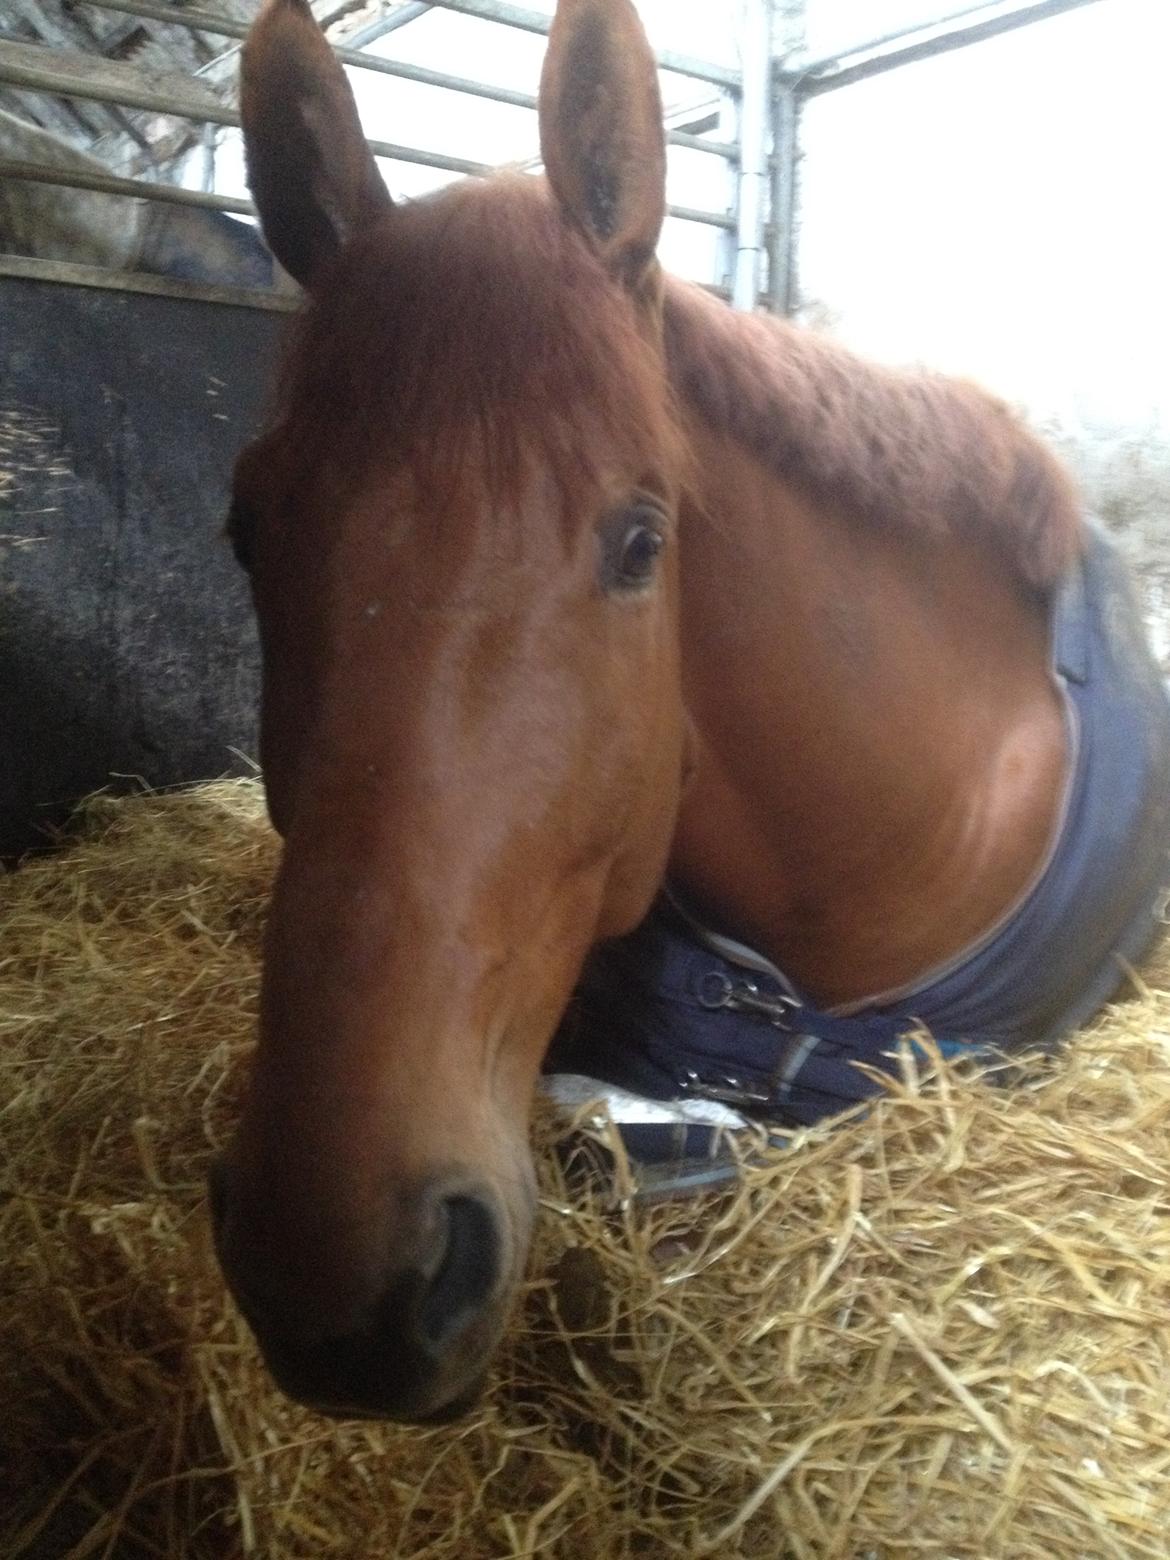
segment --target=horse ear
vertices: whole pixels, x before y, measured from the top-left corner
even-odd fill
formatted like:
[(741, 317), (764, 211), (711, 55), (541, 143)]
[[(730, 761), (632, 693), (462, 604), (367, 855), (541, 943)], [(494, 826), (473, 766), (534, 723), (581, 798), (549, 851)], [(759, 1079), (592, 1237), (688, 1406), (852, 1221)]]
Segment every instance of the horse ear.
[(541, 149), (548, 180), (566, 217), (585, 234), (611, 271), (635, 291), (642, 286), (654, 267), (654, 255), (665, 213), (665, 140), (661, 99), (654, 57), (638, 16), (629, 0), (559, 0), (541, 78), (539, 108)]
[(267, 242), (281, 264), (303, 285), (311, 288), (322, 267), (355, 232), (392, 204), (364, 138), (351, 87), (305, 0), (269, 0), (244, 43), (241, 70), (241, 108), (249, 181)]

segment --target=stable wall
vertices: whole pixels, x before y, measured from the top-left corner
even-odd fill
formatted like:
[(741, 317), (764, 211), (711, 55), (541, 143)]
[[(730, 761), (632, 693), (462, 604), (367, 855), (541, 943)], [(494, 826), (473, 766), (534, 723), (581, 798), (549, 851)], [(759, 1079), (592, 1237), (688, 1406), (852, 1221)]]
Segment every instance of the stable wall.
[(44, 839), (44, 826), (62, 819), (73, 799), (95, 788), (137, 777), (154, 787), (249, 769), (243, 755), (255, 755), (258, 654), (247, 585), (221, 535), (234, 456), (256, 427), (283, 317), (261, 309), (0, 276), (0, 855), (12, 855)]

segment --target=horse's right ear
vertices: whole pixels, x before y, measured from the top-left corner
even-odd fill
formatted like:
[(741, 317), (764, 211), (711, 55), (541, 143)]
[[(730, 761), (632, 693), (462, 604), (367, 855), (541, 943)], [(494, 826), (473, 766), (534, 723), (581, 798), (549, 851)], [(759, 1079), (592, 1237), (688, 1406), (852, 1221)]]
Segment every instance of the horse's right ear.
[(354, 97), (343, 70), (326, 41), (305, 0), (269, 0), (244, 43), (241, 71), (241, 107), (249, 182), (269, 247), (286, 270), (304, 286), (311, 289), (323, 266), (354, 233), (392, 205), (362, 131)]

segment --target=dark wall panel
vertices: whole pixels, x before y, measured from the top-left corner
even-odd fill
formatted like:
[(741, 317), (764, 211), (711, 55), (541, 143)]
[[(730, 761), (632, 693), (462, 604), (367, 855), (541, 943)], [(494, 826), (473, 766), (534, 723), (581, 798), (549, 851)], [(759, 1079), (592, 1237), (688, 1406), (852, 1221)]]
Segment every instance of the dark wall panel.
[(257, 426), (283, 319), (254, 309), (0, 277), (0, 853), (9, 855), (37, 842), (44, 824), (60, 818), (72, 800), (121, 773), (163, 785), (242, 769), (233, 748), (254, 755), (258, 656), (246, 584), (220, 535), (234, 454)]

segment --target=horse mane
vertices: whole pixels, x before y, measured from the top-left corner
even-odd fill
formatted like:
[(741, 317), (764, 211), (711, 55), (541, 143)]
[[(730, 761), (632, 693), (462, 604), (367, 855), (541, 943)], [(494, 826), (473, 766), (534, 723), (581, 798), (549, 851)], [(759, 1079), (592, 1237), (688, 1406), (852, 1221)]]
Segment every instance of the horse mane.
[(900, 371), (866, 363), (836, 342), (784, 320), (736, 312), (692, 285), (670, 279), (665, 292), (665, 337), (669, 373), (678, 395), (714, 427), (741, 443), (780, 478), (807, 493), (814, 501), (842, 509), (877, 524), (935, 536), (953, 530), (983, 535), (1004, 551), (1026, 582), (1043, 590), (1053, 586), (1084, 545), (1080, 505), (1072, 480), (1056, 459), (1007, 406), (972, 383), (925, 371)]
[(1005, 405), (972, 384), (925, 372), (903, 372), (864, 363), (837, 343), (784, 321), (735, 312), (693, 285), (668, 278), (663, 303), (668, 393), (657, 349), (639, 324), (638, 308), (561, 215), (542, 181), (507, 173), (398, 205), (342, 251), (295, 328), (277, 404), (305, 455), (321, 442), (339, 467), (356, 466), (371, 448), (396, 461), (439, 510), (456, 496), (464, 470), (486, 479), (497, 500), (514, 491), (536, 450), (560, 492), (563, 525), (604, 485), (606, 463), (652, 479), (660, 467), (682, 467), (678, 408), (690, 407), (716, 429), (741, 443), (782, 480), (863, 522), (936, 537), (954, 530), (985, 536), (1002, 549), (1024, 580), (1042, 589), (1053, 585), (1077, 554), (1082, 538), (1079, 501), (1069, 476)]

